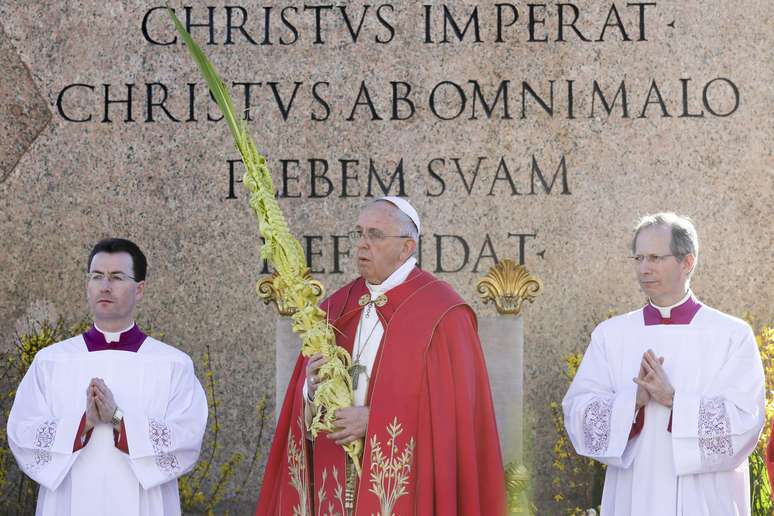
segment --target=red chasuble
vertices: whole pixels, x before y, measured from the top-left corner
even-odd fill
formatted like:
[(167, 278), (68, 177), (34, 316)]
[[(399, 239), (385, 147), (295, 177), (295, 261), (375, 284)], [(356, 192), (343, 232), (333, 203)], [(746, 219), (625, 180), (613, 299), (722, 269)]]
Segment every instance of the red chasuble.
[[(404, 282), (386, 293), (389, 302), (377, 309), (385, 330), (373, 368), (368, 396), (369, 419), (354, 510), (354, 515), (433, 515), (498, 516), (506, 513), (504, 475), (488, 378), (473, 311), (450, 286), (428, 273), (415, 268)], [(283, 405), (266, 468), (256, 515), (280, 515), (345, 514), (345, 454), (342, 447), (334, 443), (322, 432), (313, 443), (305, 438), (303, 393), (306, 359), (299, 356)], [(361, 277), (334, 293), (322, 305), (336, 331), (337, 344), (351, 351), (362, 308), (357, 300), (369, 291)]]

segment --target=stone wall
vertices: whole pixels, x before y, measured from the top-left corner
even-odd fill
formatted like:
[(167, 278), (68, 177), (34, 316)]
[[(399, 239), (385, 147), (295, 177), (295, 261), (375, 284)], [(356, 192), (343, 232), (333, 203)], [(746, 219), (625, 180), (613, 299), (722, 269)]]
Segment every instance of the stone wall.
[[(423, 216), (422, 266), (450, 282), (481, 312), (473, 286), (498, 257), (519, 260), (544, 281), (545, 293), (525, 310), (525, 391), (535, 435), (533, 445), (539, 507), (549, 507), (550, 450), (553, 439), (548, 403), (563, 396), (562, 357), (584, 347), (593, 320), (643, 304), (628, 258), (630, 231), (638, 216), (663, 209), (690, 215), (696, 221), (703, 246), (693, 288), (702, 300), (724, 311), (772, 321), (774, 301), (771, 221), (774, 216), (772, 97), (772, 3), (755, 0), (732, 6), (719, 0), (675, 2), (406, 2), (298, 2), (286, 1), (173, 4), (227, 81), (232, 81), (238, 110), (248, 107), (250, 129), (269, 160), (289, 222), (307, 249), (317, 277), (332, 291), (353, 276), (345, 234), (352, 228), (358, 208), (370, 195), (406, 195)], [(240, 183), (238, 156), (199, 75), (158, 1), (26, 2), (11, 0), (0, 3), (0, 235), (0, 334), (10, 337), (19, 323), (42, 310), (78, 319), (86, 314), (83, 271), (90, 246), (104, 236), (123, 236), (137, 241), (150, 258), (149, 278), (139, 317), (166, 331), (168, 341), (197, 356), (209, 345), (223, 391), (222, 424), (228, 449), (246, 452), (257, 399), (262, 393), (274, 400), (274, 312), (257, 301), (253, 284), (261, 275), (257, 228)], [(256, 490), (244, 494), (243, 507), (252, 507)]]

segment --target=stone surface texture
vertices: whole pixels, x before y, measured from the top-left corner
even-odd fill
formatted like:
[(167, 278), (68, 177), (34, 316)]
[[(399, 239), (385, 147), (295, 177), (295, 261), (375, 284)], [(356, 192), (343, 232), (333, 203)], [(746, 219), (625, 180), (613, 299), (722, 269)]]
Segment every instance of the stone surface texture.
[[(549, 402), (561, 399), (567, 387), (562, 361), (569, 352), (585, 349), (594, 321), (644, 304), (628, 258), (631, 228), (639, 216), (666, 209), (691, 216), (697, 225), (702, 247), (693, 287), (700, 300), (719, 309), (760, 322), (774, 322), (774, 183), (772, 87), (774, 3), (755, 0), (733, 7), (720, 0), (661, 2), (646, 12), (647, 41), (638, 41), (637, 11), (621, 2), (579, 2), (579, 29), (596, 40), (614, 3), (633, 41), (623, 41), (619, 30), (609, 27), (603, 41), (556, 41), (557, 3), (550, 2), (535, 35), (549, 37), (546, 43), (528, 42), (528, 4), (514, 1), (520, 18), (497, 44), (495, 2), (432, 2), (435, 41), (441, 39), (443, 4), (460, 19), (478, 7), (482, 40), (425, 45), (421, 3), (395, 1), (381, 13), (395, 25), (395, 40), (384, 46), (373, 41), (390, 35), (369, 10), (358, 43), (352, 43), (337, 6), (322, 17), (324, 44), (315, 44), (314, 14), (293, 1), (230, 3), (213, 0), (215, 45), (204, 46), (226, 81), (254, 81), (251, 129), (279, 182), (282, 158), (299, 160), (289, 192), (300, 196), (279, 199), (297, 235), (322, 235), (314, 265), (329, 292), (352, 278), (355, 266), (343, 256), (340, 273), (334, 273), (332, 237), (350, 231), (368, 190), (368, 158), (384, 173), (403, 159), (407, 195), (423, 219), (422, 267), (437, 270), (436, 235), (459, 235), (468, 242), (470, 255), (459, 273), (440, 273), (483, 315), (494, 311), (477, 300), (474, 285), (493, 263), (484, 236), (488, 234), (499, 258), (519, 259), (518, 233), (536, 235), (525, 242), (524, 263), (545, 285), (544, 293), (524, 310), (524, 389), (538, 507), (550, 514), (552, 428)], [(80, 0), (72, 2), (6, 0), (0, 3), (0, 230), (0, 333), (6, 350), (17, 325), (42, 309), (74, 320), (87, 315), (83, 275), (90, 246), (104, 236), (122, 236), (137, 241), (149, 258), (149, 277), (138, 318), (165, 332), (166, 340), (200, 359), (208, 345), (221, 396), (219, 415), (225, 449), (249, 454), (257, 399), (275, 400), (275, 312), (257, 299), (254, 285), (261, 275), (257, 225), (239, 184), (236, 199), (228, 199), (228, 160), (238, 158), (224, 123), (207, 122), (206, 89), (183, 45), (154, 46), (142, 36), (143, 18), (161, 2)], [(728, 117), (711, 116), (702, 106), (702, 88), (715, 78), (727, 78), (739, 89), (739, 107)], [(451, 121), (440, 120), (427, 106), (433, 87), (451, 80), (467, 92), (464, 114)], [(265, 7), (272, 7), (272, 45), (252, 45), (236, 30), (226, 46), (226, 5), (241, 5), (249, 16), (245, 26), (260, 43)], [(410, 120), (391, 120), (391, 81), (410, 82), (417, 112)], [(327, 159), (335, 191), (325, 198), (311, 198), (309, 161)], [(501, 81), (509, 80), (509, 118), (504, 118), (502, 99), (488, 120), (479, 100), (473, 121), (474, 79), (491, 102)], [(594, 80), (611, 100), (622, 79), (626, 81), (629, 116), (623, 118), (620, 101), (608, 116), (597, 97), (591, 117)], [(549, 181), (564, 156), (569, 194), (557, 178), (549, 195), (539, 182), (530, 196), (533, 156)], [(147, 122), (147, 84), (162, 83), (168, 87), (167, 109), (182, 122), (174, 123), (157, 107)], [(712, 109), (724, 114), (735, 104), (727, 82), (717, 81), (706, 92)], [(149, 17), (148, 33), (159, 42), (173, 37), (169, 20), (158, 10)], [(552, 117), (528, 94), (522, 117), (522, 80), (546, 100), (553, 82), (555, 103)], [(110, 103), (109, 123), (104, 122), (104, 84), (112, 99), (127, 98), (127, 84), (133, 84), (132, 122), (125, 122), (126, 104)], [(458, 240), (442, 237), (445, 268), (453, 268), (465, 258)], [(296, 82), (302, 82), (287, 121), (279, 112), (269, 82), (274, 82), (286, 103)], [(373, 120), (366, 104), (348, 121), (363, 80), (382, 120)], [(440, 113), (453, 113), (460, 101), (449, 84), (435, 94)], [(278, 45), (293, 34), (280, 23), (279, 11), (286, 6), (300, 34), (297, 44)], [(341, 159), (354, 159), (349, 190), (355, 197), (342, 198)], [(257, 497), (257, 477), (234, 505), (246, 514)], [(312, 120), (326, 111), (313, 97), (312, 83), (329, 82), (319, 89), (332, 110), (326, 122)], [(689, 112), (705, 111), (704, 118), (682, 117), (681, 79), (688, 79)], [(470, 183), (478, 157), (487, 157), (469, 193), (455, 167), (455, 157)], [(72, 83), (91, 86), (70, 88), (61, 102), (69, 118), (92, 118), (84, 123), (67, 122), (56, 108), (60, 93)], [(365, 2), (354, 0), (329, 4), (348, 8), (355, 27)], [(195, 122), (189, 122), (188, 83), (196, 83)], [(655, 79), (670, 117), (664, 114), (648, 90)], [(207, 20), (206, 5), (192, 2), (191, 13), (197, 23)], [(519, 195), (497, 170), (503, 156)], [(427, 169), (435, 157), (435, 171), (445, 179), (445, 193)], [(568, 115), (568, 79), (574, 87), (574, 116)], [(207, 28), (195, 27), (192, 34), (203, 43)], [(242, 90), (234, 90), (238, 109), (245, 105)]]
[(29, 72), (8, 37), (0, 26), (0, 68), (3, 72), (0, 76), (0, 183), (4, 182), (11, 174), (19, 160), (30, 148), (32, 144), (51, 119), (51, 114), (45, 101), (36, 86)]

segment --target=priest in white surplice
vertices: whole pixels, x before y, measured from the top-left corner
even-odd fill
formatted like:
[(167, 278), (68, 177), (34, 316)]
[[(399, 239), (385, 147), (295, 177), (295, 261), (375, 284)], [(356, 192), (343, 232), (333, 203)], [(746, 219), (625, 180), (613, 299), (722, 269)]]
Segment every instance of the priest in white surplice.
[(746, 323), (700, 303), (689, 289), (689, 280), (698, 258), (698, 240), (691, 220), (667, 212), (643, 218), (635, 231), (632, 247), (639, 284), (649, 300), (644, 308), (603, 322), (595, 329), (581, 365), (563, 401), (565, 427), (577, 452), (608, 465), (602, 500), (602, 516), (741, 516), (750, 514), (750, 494), (747, 457), (756, 446), (764, 421), (764, 373), (753, 333)]
[(185, 353), (143, 334), (133, 321), (134, 307), (143, 296), (147, 261), (135, 243), (121, 239), (109, 239), (98, 242), (88, 259), (87, 299), (95, 325), (85, 334), (48, 346), (38, 353), (18, 388), (8, 422), (8, 442), (20, 468), (40, 485), (36, 514), (47, 516), (180, 515), (177, 478), (190, 470), (198, 459), (208, 413), (206, 396), (194, 373), (192, 361)]

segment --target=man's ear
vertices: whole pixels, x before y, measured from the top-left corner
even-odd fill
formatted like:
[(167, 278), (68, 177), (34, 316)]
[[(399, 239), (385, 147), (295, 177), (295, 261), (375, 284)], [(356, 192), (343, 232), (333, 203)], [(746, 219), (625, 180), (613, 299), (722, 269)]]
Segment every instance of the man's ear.
[(690, 275), (695, 267), (696, 260), (694, 254), (687, 254), (683, 259), (682, 265), (684, 270), (687, 275)]
[(144, 295), (144, 291), (145, 283), (144, 281), (139, 281), (137, 287), (137, 291), (135, 295), (136, 299), (137, 303), (138, 302), (142, 299)]
[(412, 239), (408, 238), (404, 240), (403, 248), (400, 255), (401, 261), (405, 261), (416, 251), (417, 247), (417, 242)]

